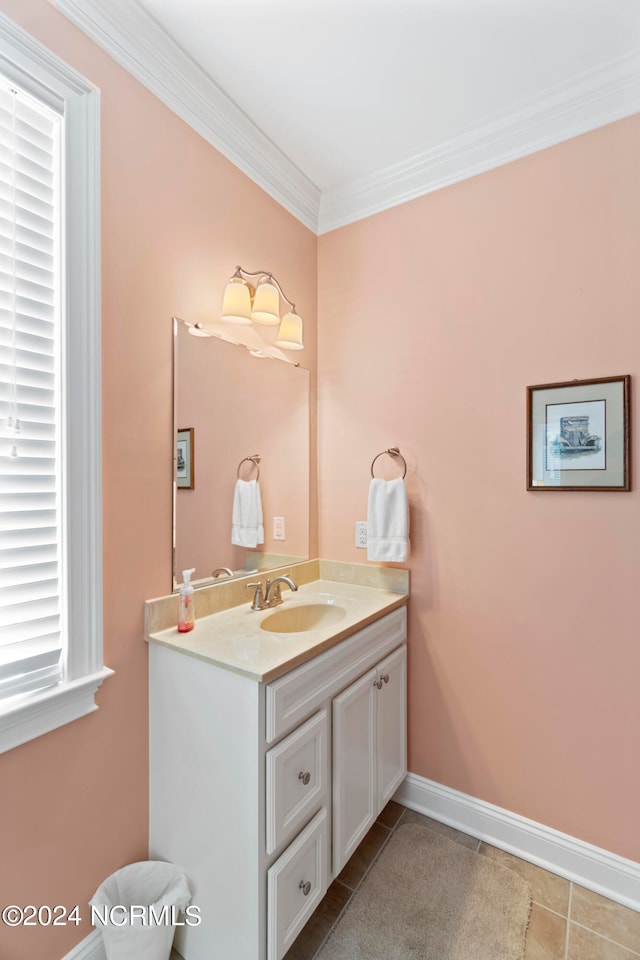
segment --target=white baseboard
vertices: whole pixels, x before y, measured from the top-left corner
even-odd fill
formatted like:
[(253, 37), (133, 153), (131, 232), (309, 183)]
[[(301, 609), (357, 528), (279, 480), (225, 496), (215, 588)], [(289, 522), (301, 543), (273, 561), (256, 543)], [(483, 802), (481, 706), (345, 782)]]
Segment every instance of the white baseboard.
[(106, 960), (106, 955), (100, 930), (95, 930), (86, 937), (70, 952), (63, 957), (62, 960)]
[(393, 798), (403, 805), (566, 878), (636, 911), (640, 911), (640, 864), (622, 857), (496, 806), (414, 774), (409, 773)]

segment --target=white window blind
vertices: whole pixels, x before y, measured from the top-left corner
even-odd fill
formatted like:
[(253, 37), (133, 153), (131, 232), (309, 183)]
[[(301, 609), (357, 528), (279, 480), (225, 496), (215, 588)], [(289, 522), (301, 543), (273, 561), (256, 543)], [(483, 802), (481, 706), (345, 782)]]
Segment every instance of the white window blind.
[(64, 652), (64, 549), (62, 516), (61, 383), (60, 276), (62, 116), (0, 76), (0, 700), (43, 689), (62, 680)]

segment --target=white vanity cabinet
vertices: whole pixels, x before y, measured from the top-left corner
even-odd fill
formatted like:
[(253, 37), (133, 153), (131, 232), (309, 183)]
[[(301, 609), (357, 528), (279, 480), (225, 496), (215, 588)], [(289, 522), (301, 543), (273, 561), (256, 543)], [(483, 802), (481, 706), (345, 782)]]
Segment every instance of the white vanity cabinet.
[(201, 925), (178, 927), (174, 946), (186, 960), (212, 960), (215, 956), (243, 960), (281, 960), (323, 896), (330, 883), (405, 775), (405, 674), (406, 608), (402, 606), (388, 613), (268, 684), (164, 644), (150, 642), (150, 858), (172, 860), (186, 871), (193, 891), (192, 903), (200, 908)]

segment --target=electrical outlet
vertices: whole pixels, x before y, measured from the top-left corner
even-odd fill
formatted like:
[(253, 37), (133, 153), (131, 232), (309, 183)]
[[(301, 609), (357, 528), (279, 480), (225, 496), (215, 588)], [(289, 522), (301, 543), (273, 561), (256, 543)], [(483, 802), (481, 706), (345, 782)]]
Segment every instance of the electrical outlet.
[(273, 539), (283, 541), (285, 540), (285, 520), (283, 517), (279, 517), (273, 516)]
[(357, 521), (355, 524), (356, 533), (355, 544), (357, 548), (366, 548), (367, 544), (367, 522)]

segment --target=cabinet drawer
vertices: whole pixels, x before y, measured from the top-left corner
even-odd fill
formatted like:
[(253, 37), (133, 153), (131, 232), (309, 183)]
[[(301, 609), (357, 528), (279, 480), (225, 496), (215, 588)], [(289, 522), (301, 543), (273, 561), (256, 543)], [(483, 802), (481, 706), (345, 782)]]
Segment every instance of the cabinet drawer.
[(406, 639), (406, 608), (402, 607), (388, 614), (339, 643), (334, 647), (281, 677), (266, 686), (266, 739), (269, 744), (305, 720), (327, 699), (334, 696)]
[(325, 806), (315, 817), (268, 871), (268, 918), (267, 923), (268, 945), (267, 960), (281, 960), (308, 919), (326, 892), (328, 881), (328, 864), (327, 811)]
[(296, 834), (300, 828), (324, 802), (328, 787), (328, 723), (327, 712), (324, 708), (266, 754), (266, 840), (267, 854), (272, 854)]

